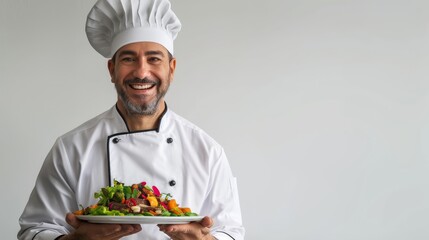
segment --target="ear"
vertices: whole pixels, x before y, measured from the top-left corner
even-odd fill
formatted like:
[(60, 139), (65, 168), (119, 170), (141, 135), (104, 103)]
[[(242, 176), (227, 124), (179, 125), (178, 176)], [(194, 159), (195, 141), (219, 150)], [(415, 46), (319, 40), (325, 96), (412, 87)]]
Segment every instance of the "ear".
[(170, 73), (169, 72), (170, 76), (170, 84), (173, 81), (174, 77), (174, 75), (176, 67), (176, 58), (172, 58), (169, 63)]
[(111, 77), (111, 82), (114, 82), (113, 79), (115, 68), (115, 64), (111, 58), (109, 61), (108, 59), (107, 65), (109, 72), (109, 73)]

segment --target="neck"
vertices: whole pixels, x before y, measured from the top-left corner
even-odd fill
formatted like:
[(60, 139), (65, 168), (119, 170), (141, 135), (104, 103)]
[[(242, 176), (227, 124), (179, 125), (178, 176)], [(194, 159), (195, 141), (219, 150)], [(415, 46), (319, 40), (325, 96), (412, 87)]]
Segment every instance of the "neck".
[(121, 101), (117, 103), (118, 108), (128, 127), (129, 131), (140, 131), (157, 129), (160, 123), (162, 113), (165, 111), (165, 104), (162, 100), (159, 105), (155, 113), (151, 115), (147, 115), (131, 114), (126, 110)]

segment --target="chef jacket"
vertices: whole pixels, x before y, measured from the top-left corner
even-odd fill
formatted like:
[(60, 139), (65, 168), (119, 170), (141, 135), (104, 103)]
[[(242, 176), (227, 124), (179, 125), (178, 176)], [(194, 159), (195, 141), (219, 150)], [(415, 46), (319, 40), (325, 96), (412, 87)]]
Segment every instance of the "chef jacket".
[[(182, 207), (189, 207), (200, 215), (213, 217), (214, 223), (212, 233), (217, 239), (240, 240), (244, 237), (236, 180), (232, 173), (223, 148), (202, 130), (193, 124), (166, 108), (157, 129), (146, 131), (130, 131), (116, 106), (58, 138), (45, 159), (28, 202), (19, 220), (21, 228), (18, 234), (20, 240), (53, 239), (74, 230), (65, 221), (66, 213), (76, 211), (82, 206), (88, 206), (97, 202), (93, 195), (102, 188), (112, 184), (115, 179), (128, 185), (145, 181), (150, 185), (156, 185), (163, 193), (170, 193)], [(121, 239), (127, 240), (159, 240), (170, 239), (157, 226), (144, 224), (141, 232)]]

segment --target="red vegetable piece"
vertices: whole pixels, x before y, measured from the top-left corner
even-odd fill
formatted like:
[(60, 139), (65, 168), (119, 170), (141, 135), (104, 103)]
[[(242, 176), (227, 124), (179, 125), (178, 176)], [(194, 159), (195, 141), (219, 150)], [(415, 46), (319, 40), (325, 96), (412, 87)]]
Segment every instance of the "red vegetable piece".
[(158, 188), (156, 186), (152, 186), (153, 191), (155, 196), (159, 197), (160, 196), (160, 192)]
[(160, 202), (160, 203), (165, 209), (169, 210), (168, 206), (166, 206), (168, 205), (163, 202)]

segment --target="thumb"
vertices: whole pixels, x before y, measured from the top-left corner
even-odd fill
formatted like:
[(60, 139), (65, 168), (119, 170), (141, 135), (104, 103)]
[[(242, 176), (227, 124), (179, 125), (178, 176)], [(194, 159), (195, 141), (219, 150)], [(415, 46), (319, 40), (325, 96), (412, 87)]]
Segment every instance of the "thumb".
[(204, 227), (211, 228), (213, 225), (213, 221), (210, 217), (206, 216), (200, 221), (200, 224)]
[(81, 225), (81, 221), (77, 219), (75, 215), (72, 213), (67, 213), (66, 218), (66, 222), (74, 228), (76, 229), (77, 228)]
[(209, 234), (210, 233), (210, 229), (213, 225), (213, 221), (210, 217), (206, 216), (200, 221), (200, 223), (203, 228), (201, 229), (201, 233), (205, 235)]

